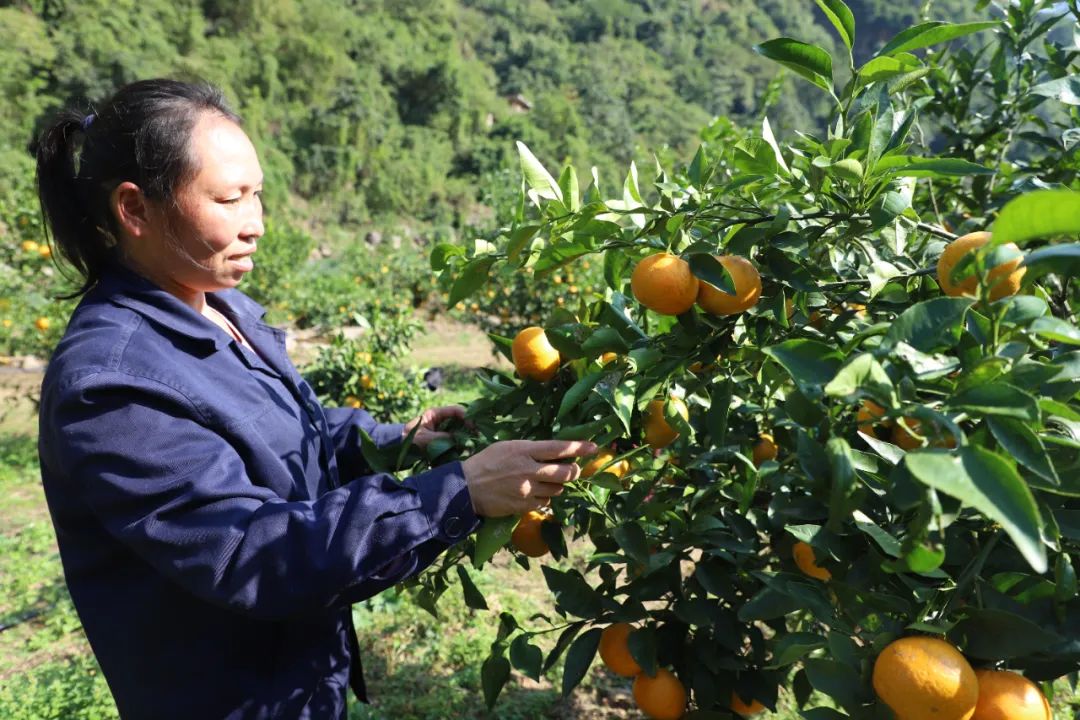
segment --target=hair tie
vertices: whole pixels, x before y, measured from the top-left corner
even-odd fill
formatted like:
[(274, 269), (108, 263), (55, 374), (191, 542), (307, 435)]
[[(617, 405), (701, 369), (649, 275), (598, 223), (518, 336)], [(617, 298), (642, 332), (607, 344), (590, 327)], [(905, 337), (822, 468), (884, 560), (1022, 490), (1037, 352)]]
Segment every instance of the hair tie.
[(91, 113), (84, 117), (81, 123), (81, 127), (83, 131), (87, 130), (95, 118), (95, 113)]

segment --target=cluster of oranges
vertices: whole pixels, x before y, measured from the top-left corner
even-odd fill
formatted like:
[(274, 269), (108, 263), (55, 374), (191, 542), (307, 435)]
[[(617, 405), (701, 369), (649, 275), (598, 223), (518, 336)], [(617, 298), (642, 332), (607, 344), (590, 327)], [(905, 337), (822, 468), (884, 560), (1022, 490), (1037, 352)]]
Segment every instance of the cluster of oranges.
[(26, 240), (21, 243), (21, 247), (24, 253), (32, 254), (36, 254), (43, 258), (49, 258), (52, 254), (51, 248), (48, 244), (42, 243), (40, 244), (32, 240)]
[[(615, 674), (623, 677), (634, 678), (632, 692), (636, 705), (653, 720), (677, 720), (685, 715), (687, 695), (684, 685), (671, 671), (659, 667), (654, 675), (647, 673), (634, 658), (629, 647), (629, 637), (634, 628), (630, 623), (620, 622), (607, 626), (602, 633), (599, 645), (599, 654), (604, 665)], [(740, 716), (749, 717), (765, 710), (764, 704), (752, 699), (748, 704), (737, 692), (732, 692), (729, 709)]]
[(1007, 671), (984, 669), (974, 670), (958, 649), (943, 639), (925, 636), (910, 636), (894, 641), (883, 650), (875, 661), (872, 676), (873, 689), (899, 720), (1052, 720), (1053, 715), (1049, 702), (1037, 685), (1021, 675)]

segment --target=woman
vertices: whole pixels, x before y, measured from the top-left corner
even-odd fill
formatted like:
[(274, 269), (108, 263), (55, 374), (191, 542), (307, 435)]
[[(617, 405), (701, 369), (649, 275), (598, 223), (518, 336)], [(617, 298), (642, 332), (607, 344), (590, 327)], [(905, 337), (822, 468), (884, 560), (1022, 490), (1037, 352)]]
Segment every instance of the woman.
[(235, 288), (252, 268), (263, 226), (260, 199), (264, 179), (254, 148), (217, 90), (207, 86), (155, 79), (127, 85), (89, 116), (67, 112), (42, 134), (37, 152), (39, 196), (59, 254), (83, 275), (82, 299), (50, 363), (42, 388), (39, 449), (43, 482), (71, 595), (123, 718), (344, 718), (347, 685), (366, 701), (350, 605), (414, 575), (478, 526), (479, 518), (518, 514), (545, 504), (579, 473), (574, 463), (556, 462), (596, 451), (591, 442), (497, 442), (461, 463), (449, 463), (400, 482), (367, 469), (358, 447), (361, 429), (382, 446), (398, 443), (411, 431), (421, 447), (436, 437), (438, 421), (463, 415), (459, 406), (431, 409), (407, 424), (380, 425), (361, 410), (321, 407), (284, 352), (283, 333), (260, 322), (264, 310)]

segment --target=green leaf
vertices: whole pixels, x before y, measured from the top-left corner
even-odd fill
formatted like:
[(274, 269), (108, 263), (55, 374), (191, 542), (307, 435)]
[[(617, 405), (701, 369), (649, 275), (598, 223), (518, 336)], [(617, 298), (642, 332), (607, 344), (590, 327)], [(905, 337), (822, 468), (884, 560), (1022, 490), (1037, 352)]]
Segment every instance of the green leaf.
[(965, 653), (984, 660), (1003, 660), (1033, 655), (1063, 640), (1059, 635), (1026, 618), (1005, 610), (986, 608), (973, 608), (967, 611), (968, 617), (957, 624), (949, 633), (949, 637), (963, 647)]
[(496, 552), (502, 548), (510, 541), (513, 530), (517, 523), (518, 518), (514, 516), (509, 516), (498, 518), (485, 518), (475, 536), (475, 548), (473, 560), (474, 567), (481, 568)]
[(1073, 345), (1080, 345), (1080, 330), (1074, 325), (1055, 317), (1040, 317), (1033, 321), (1027, 330), (1032, 333), (1051, 340)]
[(1001, 210), (992, 227), (992, 243), (1015, 243), (1020, 246), (1035, 238), (1080, 234), (1080, 192), (1068, 190), (1038, 190), (1021, 195), (1008, 202)]
[(877, 57), (864, 64), (858, 71), (858, 79), (861, 85), (884, 80), (909, 72), (919, 67), (921, 63), (915, 58), (908, 56), (899, 58), (889, 57)]
[(908, 453), (905, 459), (906, 467), (916, 479), (928, 486), (954, 497), (1001, 525), (1034, 570), (1039, 573), (1045, 572), (1047, 568), (1046, 552), (1040, 537), (1042, 523), (1034, 497), (1029, 487), (1007, 461), (995, 453), (973, 446), (966, 446), (953, 453), (938, 451), (919, 451)]
[(562, 193), (558, 184), (524, 143), (517, 141), (516, 143), (523, 173), (526, 183), (541, 197), (562, 201)]
[(974, 300), (965, 298), (941, 297), (918, 303), (905, 310), (892, 324), (882, 344), (892, 349), (897, 343), (904, 342), (924, 353), (952, 345), (959, 339), (962, 321), (969, 307), (973, 304)]
[(564, 169), (559, 179), (559, 187), (561, 191), (564, 202), (570, 212), (577, 212), (581, 205), (578, 179), (573, 166), (567, 165)]
[(1072, 261), (1080, 260), (1080, 244), (1061, 244), (1048, 246), (1032, 252), (1026, 255), (1021, 265), (1030, 267), (1043, 263), (1047, 263), (1056, 262), (1061, 260)]
[(829, 696), (846, 709), (856, 712), (867, 699), (862, 689), (864, 685), (859, 675), (853, 668), (830, 659), (813, 658), (805, 661), (804, 666), (811, 684), (816, 690)]
[(849, 7), (841, 0), (816, 0), (818, 6), (825, 14), (836, 29), (842, 40), (850, 51), (853, 47), (855, 36), (855, 18)]
[(783, 343), (765, 348), (764, 352), (782, 365), (788, 372), (804, 394), (811, 398), (821, 396), (821, 388), (833, 379), (842, 365), (843, 355), (836, 349), (822, 342), (808, 339), (791, 339)]
[(657, 640), (655, 631), (651, 627), (647, 626), (642, 628), (635, 629), (628, 634), (627, 645), (631, 655), (638, 663), (644, 672), (655, 675), (657, 667), (656, 659), (657, 651)]
[(463, 596), (467, 606), (470, 608), (478, 610), (487, 610), (488, 606), (484, 597), (474, 583), (466, 568), (462, 565), (458, 565), (456, 569), (462, 586)]
[(881, 400), (892, 398), (895, 393), (893, 383), (884, 369), (874, 356), (867, 352), (853, 357), (849, 361), (824, 388), (825, 394), (832, 397), (852, 398), (861, 391)]
[(828, 523), (829, 529), (835, 532), (841, 532), (843, 522), (850, 514), (854, 504), (853, 499), (858, 486), (851, 447), (845, 439), (833, 436), (826, 444), (826, 454), (830, 468), (831, 486)]
[(618, 331), (613, 328), (604, 326), (598, 328), (582, 343), (581, 348), (587, 357), (596, 357), (608, 352), (614, 352), (620, 354), (624, 354), (630, 350), (629, 346)]
[(1001, 417), (986, 418), (988, 425), (994, 437), (1006, 452), (1020, 463), (1044, 479), (1056, 485), (1060, 485), (1060, 480), (1043, 444), (1039, 437), (1030, 427), (1016, 419)]
[(694, 276), (712, 285), (720, 291), (731, 295), (735, 294), (734, 282), (727, 270), (713, 255), (705, 253), (690, 254), (687, 261)]
[(490, 269), (496, 260), (495, 256), (481, 256), (470, 261), (464, 268), (459, 276), (455, 281), (451, 289), (448, 300), (448, 306), (452, 308), (459, 302), (478, 290), (487, 281)]
[(366, 431), (360, 430), (361, 453), (365, 461), (373, 472), (391, 472), (395, 469), (394, 464), (394, 455), (391, 455), (392, 449), (382, 449), (378, 447), (374, 441)]
[(978, 22), (959, 24), (952, 24), (939, 21), (931, 21), (906, 29), (895, 36), (876, 54), (881, 57), (922, 48), (941, 43), (986, 29), (998, 26), (999, 22)]
[(540, 679), (543, 656), (541, 649), (529, 642), (529, 635), (521, 634), (516, 637), (510, 646), (510, 660), (515, 668), (536, 681)]
[(800, 599), (780, 592), (771, 588), (765, 587), (740, 607), (737, 614), (740, 621), (749, 622), (756, 620), (770, 620), (779, 618), (804, 608)]
[(787, 67), (817, 86), (831, 93), (833, 84), (832, 67), (832, 59), (828, 52), (818, 46), (785, 37), (767, 41), (753, 47), (756, 52)]
[(612, 536), (627, 555), (636, 562), (643, 565), (647, 563), (649, 558), (649, 549), (646, 534), (638, 523), (631, 521), (619, 525), (612, 530)]
[(550, 652), (543, 665), (543, 672), (550, 670), (569, 646), (584, 626), (584, 622), (575, 622), (565, 629), (559, 636), (554, 647)]
[(813, 633), (796, 632), (781, 636), (773, 649), (773, 663), (768, 667), (776, 669), (788, 666), (798, 661), (811, 652), (826, 646), (826, 639)]
[(566, 391), (560, 403), (556, 420), (562, 420), (573, 409), (578, 408), (595, 386), (604, 376), (604, 371), (594, 371), (585, 375)]
[(462, 246), (451, 243), (438, 243), (432, 250), (430, 254), (430, 265), (433, 272), (439, 272), (448, 267), (450, 258), (457, 256), (465, 256), (465, 250)]
[(1033, 95), (1051, 98), (1068, 105), (1080, 105), (1080, 76), (1072, 75), (1041, 83), (1030, 88), (1029, 93)]
[(506, 252), (509, 261), (513, 262), (517, 260), (524, 249), (535, 236), (541, 226), (536, 224), (528, 224), (515, 227), (510, 234)]
[(568, 651), (563, 671), (562, 688), (562, 696), (567, 697), (585, 676), (595, 657), (599, 644), (602, 632), (601, 628), (592, 628), (575, 640)]
[(969, 161), (956, 158), (920, 158), (904, 156), (889, 156), (879, 161), (875, 166), (875, 173), (893, 177), (959, 177), (975, 175), (992, 175), (995, 170)]
[(572, 570), (564, 572), (546, 565), (541, 568), (547, 584), (552, 592), (561, 611), (586, 619), (594, 618), (599, 615), (603, 605), (602, 598), (588, 583), (578, 571)]
[(500, 654), (492, 654), (483, 662), (481, 674), (482, 686), (486, 704), (489, 710), (493, 708), (498, 697), (506, 683), (510, 679), (511, 671), (510, 662)]
[(977, 385), (961, 392), (951, 398), (948, 402), (949, 407), (955, 410), (974, 414), (978, 416), (989, 415), (1014, 418), (1034, 422), (1039, 419), (1039, 411), (1036, 398), (1015, 387), (1003, 382), (990, 382)]

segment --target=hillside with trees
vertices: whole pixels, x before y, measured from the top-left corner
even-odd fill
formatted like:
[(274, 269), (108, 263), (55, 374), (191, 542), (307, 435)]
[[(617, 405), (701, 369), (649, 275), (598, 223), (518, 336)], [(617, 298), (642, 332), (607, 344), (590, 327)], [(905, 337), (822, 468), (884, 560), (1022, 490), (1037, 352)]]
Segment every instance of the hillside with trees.
[[(0, 196), (6, 204), (25, 199), (32, 171), (25, 148), (52, 110), (71, 101), (86, 106), (128, 80), (157, 75), (204, 78), (223, 87), (238, 107), (259, 147), (270, 179), (271, 214), (287, 216), (294, 210), (327, 225), (418, 223), (457, 227), (490, 224), (491, 209), (505, 193), (514, 140), (522, 140), (546, 160), (614, 170), (632, 159), (649, 163), (655, 150), (682, 159), (696, 144), (700, 129), (718, 116), (749, 125), (767, 109), (775, 127), (808, 127), (826, 111), (820, 98), (753, 52), (754, 43), (779, 35), (797, 35), (834, 51), (835, 43), (819, 10), (802, 0), (700, 0), (690, 3), (667, 0), (434, 0), (264, 0), (181, 2), (158, 0), (32, 0), (0, 6), (0, 63), (6, 104), (0, 110)], [(975, 13), (964, 0), (944, 0), (904, 10), (882, 0), (859, 0), (852, 7), (871, 29), (861, 37), (857, 55), (924, 14), (953, 21), (991, 14), (993, 7)]]

